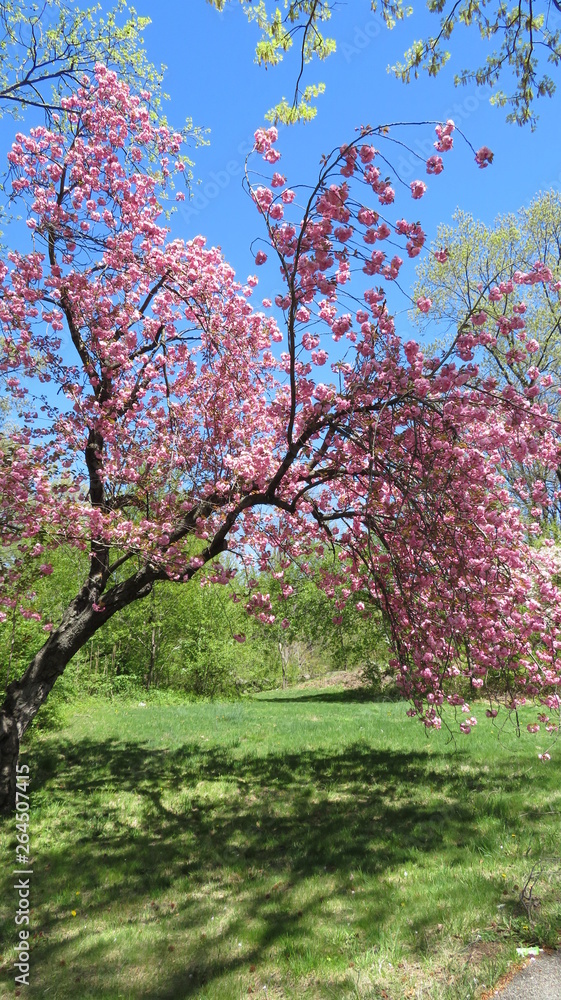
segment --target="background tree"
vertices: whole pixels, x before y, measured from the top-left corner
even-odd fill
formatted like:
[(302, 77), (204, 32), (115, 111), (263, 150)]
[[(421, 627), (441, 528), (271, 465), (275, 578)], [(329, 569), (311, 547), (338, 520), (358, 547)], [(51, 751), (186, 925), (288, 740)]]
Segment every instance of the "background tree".
[[(379, 616), (358, 611), (351, 602), (340, 611), (316, 582), (333, 562), (315, 552), (307, 559), (306, 572), (288, 561), (280, 581), (281, 564), (259, 576), (258, 590), (271, 595), (276, 617), (274, 625), (265, 625), (246, 613), (247, 590), (242, 578), (232, 580), (228, 588), (214, 583), (180, 588), (168, 580), (155, 583), (148, 598), (130, 605), (98, 631), (76, 655), (48, 700), (49, 711), (40, 713), (41, 722), (56, 723), (58, 703), (82, 695), (135, 695), (141, 699), (151, 688), (166, 689), (197, 697), (232, 696), (325, 675), (326, 671), (361, 668), (372, 688), (379, 688), (388, 668), (388, 647)], [(49, 556), (52, 574), (42, 575), (36, 558), (29, 558), (29, 573), (17, 561), (16, 552), (11, 552), (17, 588), (12, 595), (12, 604), (0, 633), (0, 688), (26, 672), (30, 651), (45, 642), (45, 631), (61, 618), (88, 571), (85, 553), (61, 546)]]
[[(296, 561), (280, 553), (276, 553), (267, 572), (260, 574), (257, 584), (260, 592), (268, 594), (275, 617), (274, 623), (261, 626), (262, 642), (277, 646), (283, 687), (289, 682), (323, 673), (325, 669), (346, 670), (359, 667), (372, 686), (380, 687), (387, 667), (387, 642), (380, 614), (370, 608), (363, 611), (357, 610), (355, 602), (337, 601), (338, 596), (330, 583), (333, 567), (338, 565), (339, 546), (333, 546), (331, 552), (320, 542), (303, 560)], [(260, 622), (248, 625), (246, 621), (244, 631), (253, 639)], [(365, 595), (357, 594), (356, 601)]]
[[(456, 85), (474, 84), (494, 87), (503, 81), (509, 69), (514, 79), (508, 90), (497, 89), (490, 102), (508, 109), (507, 120), (535, 126), (537, 119), (534, 105), (536, 98), (554, 95), (556, 84), (545, 68), (545, 62), (557, 68), (561, 59), (561, 5), (555, 0), (521, 2), (509, 9), (501, 3), (490, 4), (470, 0), (454, 3), (443, 0), (428, 0), (426, 8), (439, 17), (438, 30), (424, 38), (415, 40), (405, 54), (403, 62), (391, 67), (396, 76), (407, 82), (422, 70), (435, 77), (449, 59), (448, 41), (459, 26), (479, 31), (483, 44), (497, 45), (496, 49), (486, 54), (485, 62), (476, 68), (468, 67), (455, 76)], [(300, 88), (305, 64), (316, 57), (322, 60), (336, 50), (336, 39), (323, 34), (323, 26), (337, 11), (337, 3), (326, 0), (284, 0), (284, 4), (239, 0), (250, 22), (256, 22), (262, 34), (256, 48), (256, 62), (271, 67), (281, 61), (297, 40), (299, 67), (293, 100), (289, 102), (284, 98), (269, 114), (269, 120), (289, 122), (313, 117), (317, 111), (312, 102), (324, 89), (323, 83)], [(370, 0), (371, 11), (379, 11), (388, 29), (394, 27), (397, 21), (413, 13), (413, 7), (405, 7), (402, 0)], [(228, 0), (206, 0), (219, 10), (223, 10)]]
[[(534, 386), (535, 396), (556, 413), (560, 413), (557, 387), (561, 370), (561, 303), (558, 290), (540, 281), (518, 286), (514, 279), (519, 272), (531, 269), (535, 261), (541, 261), (550, 271), (556, 286), (561, 279), (561, 195), (555, 190), (534, 197), (529, 205), (512, 214), (498, 217), (491, 227), (458, 209), (450, 226), (440, 225), (429, 253), (417, 267), (417, 281), (412, 292), (413, 300), (425, 297), (433, 304), (425, 315), (416, 309), (413, 315), (424, 336), (430, 338), (437, 330), (443, 347), (453, 343), (457, 334), (475, 315), (479, 323), (491, 322), (496, 333), (482, 348), (478, 358), (481, 370), (503, 387), (510, 386), (525, 392)], [(537, 456), (533, 460), (523, 448), (522, 462), (509, 458), (505, 471), (519, 501), (528, 513), (537, 506), (532, 494), (535, 483), (546, 479), (551, 503), (543, 512), (544, 520), (552, 526), (558, 521), (560, 470), (553, 470), (547, 475)], [(539, 370), (542, 377), (536, 382), (533, 369)]]

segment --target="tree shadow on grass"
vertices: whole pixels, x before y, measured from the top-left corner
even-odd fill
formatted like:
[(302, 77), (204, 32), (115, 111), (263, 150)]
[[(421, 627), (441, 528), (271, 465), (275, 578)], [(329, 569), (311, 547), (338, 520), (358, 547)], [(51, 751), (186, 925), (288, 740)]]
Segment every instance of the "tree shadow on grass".
[[(380, 878), (436, 852), (445, 866), (461, 868), (463, 845), (485, 847), (481, 824), (483, 806), (501, 781), (514, 792), (521, 781), (509, 766), (465, 775), (448, 768), (446, 756), (424, 752), (389, 752), (358, 743), (338, 751), (314, 750), (243, 757), (233, 749), (187, 743), (175, 751), (156, 750), (141, 743), (83, 739), (75, 743), (41, 744), (33, 749), (33, 796), (38, 806), (52, 809), (56, 803), (72, 825), (61, 823), (58, 839), (35, 848), (33, 898), (43, 939), (36, 941), (37, 964), (31, 996), (42, 996), (54, 963), (62, 984), (71, 974), (82, 998), (128, 996), (146, 1000), (179, 1000), (199, 995), (202, 987), (225, 977), (244, 974), (278, 948), (305, 952), (314, 922), (329, 902), (316, 876), (332, 875), (330, 894), (349, 905), (352, 874), (359, 873), (368, 894), (368, 925), (383, 926), (398, 905), (390, 892), (380, 891)], [(110, 942), (90, 936), (83, 940), (78, 979), (75, 959), (69, 959), (73, 925), (68, 914), (78, 891), (88, 895), (87, 921), (94, 922), (109, 912), (122, 915), (134, 934), (147, 940), (143, 953), (144, 966), (163, 969), (156, 981), (145, 982), (142, 973), (129, 994), (115, 986)], [(238, 957), (229, 945), (250, 924), (256, 928), (252, 946)], [(123, 815), (123, 793), (133, 794), (139, 821), (133, 826)], [(177, 940), (178, 931), (185, 945), (181, 957), (166, 952), (166, 940)], [(70, 924), (69, 935), (60, 935), (60, 919)], [(40, 958), (48, 959), (50, 972), (41, 973)], [(169, 897), (175, 893), (184, 901), (172, 907)], [(368, 926), (357, 931), (368, 944)], [(95, 968), (95, 983), (89, 991), (88, 977)], [(475, 803), (469, 791), (485, 793)], [(304, 883), (308, 886), (304, 903), (299, 892)], [(216, 932), (207, 938), (214, 916)]]
[(329, 688), (319, 690), (315, 689), (313, 694), (299, 693), (295, 696), (285, 696), (282, 692), (276, 697), (259, 695), (256, 700), (260, 702), (272, 702), (277, 705), (297, 703), (317, 702), (330, 703), (373, 703), (394, 704), (400, 701), (405, 705), (411, 704), (400, 697), (397, 693), (395, 696), (364, 687), (358, 688), (346, 688), (342, 690), (333, 690)]

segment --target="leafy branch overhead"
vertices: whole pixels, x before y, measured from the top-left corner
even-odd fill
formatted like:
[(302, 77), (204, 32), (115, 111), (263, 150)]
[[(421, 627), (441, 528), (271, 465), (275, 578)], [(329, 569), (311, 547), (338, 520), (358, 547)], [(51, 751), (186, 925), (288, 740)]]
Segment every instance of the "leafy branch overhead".
[[(507, 110), (507, 121), (535, 126), (538, 117), (535, 108), (536, 98), (553, 95), (556, 85), (545, 64), (557, 67), (561, 59), (561, 3), (557, 0), (538, 3), (533, 0), (521, 0), (511, 8), (502, 2), (489, 3), (484, 0), (427, 0), (427, 10), (439, 18), (438, 29), (412, 42), (401, 61), (388, 69), (406, 83), (423, 71), (435, 77), (454, 54), (448, 44), (457, 27), (478, 29), (485, 58), (479, 66), (462, 68), (455, 76), (456, 85), (474, 84), (495, 88), (491, 103)], [(289, 123), (313, 118), (317, 110), (313, 101), (325, 88), (319, 82), (301, 89), (304, 66), (315, 57), (323, 60), (336, 51), (336, 38), (323, 35), (323, 26), (337, 10), (337, 3), (318, 0), (286, 0), (282, 3), (268, 4), (265, 0), (255, 3), (239, 0), (248, 20), (256, 23), (262, 34), (256, 46), (256, 61), (265, 67), (277, 65), (297, 42), (299, 67), (292, 103), (284, 98), (267, 114), (268, 120)], [(388, 28), (393, 28), (397, 21), (415, 12), (401, 0), (371, 0), (371, 10), (379, 13)], [(233, 0), (206, 0), (220, 11)]]
[[(249, 22), (255, 22), (261, 33), (256, 49), (255, 61), (266, 68), (278, 65), (293, 47), (296, 39), (298, 43), (299, 69), (291, 102), (285, 97), (265, 115), (269, 121), (289, 124), (299, 121), (309, 121), (315, 117), (317, 110), (313, 102), (325, 89), (324, 83), (315, 83), (300, 89), (305, 67), (314, 57), (324, 60), (336, 50), (335, 39), (323, 36), (320, 26), (331, 18), (332, 4), (318, 0), (292, 0), (284, 4), (284, 11), (278, 3), (271, 13), (265, 0), (255, 4), (239, 0)], [(221, 12), (231, 0), (206, 0)]]
[(92, 74), (96, 63), (101, 62), (113, 69), (138, 89), (148, 89), (156, 94), (155, 101), (159, 105), (159, 93), (163, 79), (162, 73), (148, 61), (143, 46), (143, 32), (150, 23), (150, 18), (138, 17), (134, 8), (128, 8), (124, 0), (120, 0), (112, 10), (102, 16), (100, 4), (85, 10), (74, 8), (61, 0), (45, 0), (41, 4), (30, 3), (25, 0), (9, 0), (0, 5), (0, 115), (10, 112), (19, 117), (26, 107), (35, 106), (52, 112), (60, 107), (60, 99), (80, 85), (83, 74)]

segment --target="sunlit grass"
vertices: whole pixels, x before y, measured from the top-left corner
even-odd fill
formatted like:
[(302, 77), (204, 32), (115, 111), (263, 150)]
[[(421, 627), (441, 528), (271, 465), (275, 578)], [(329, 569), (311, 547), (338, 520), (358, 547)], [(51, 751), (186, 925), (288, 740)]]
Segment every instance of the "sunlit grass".
[[(496, 727), (484, 719), (473, 733), (452, 743), (444, 730), (427, 739), (421, 727), (405, 717), (404, 705), (366, 702), (356, 692), (325, 690), (263, 696), (238, 703), (147, 705), (90, 701), (71, 707), (61, 732), (36, 735), (25, 756), (32, 772), (32, 973), (28, 997), (164, 1000), (226, 1000), (254, 995), (291, 998), (470, 1000), (495, 982), (522, 943), (554, 944), (561, 921), (561, 886), (544, 876), (534, 891), (540, 902), (530, 915), (518, 904), (519, 891), (536, 860), (557, 855), (561, 806), (560, 751), (547, 766), (537, 760), (540, 736), (516, 740), (509, 728), (498, 743)], [(3, 888), (4, 975), (10, 987), (16, 894), (9, 876)], [(15, 827), (7, 821), (1, 856), (3, 872), (13, 868)]]

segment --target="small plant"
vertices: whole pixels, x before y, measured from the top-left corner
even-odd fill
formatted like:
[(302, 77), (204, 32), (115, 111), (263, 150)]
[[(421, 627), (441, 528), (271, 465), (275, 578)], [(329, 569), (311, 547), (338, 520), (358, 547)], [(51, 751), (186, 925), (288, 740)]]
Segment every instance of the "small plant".
[(544, 856), (534, 863), (520, 891), (519, 900), (525, 911), (530, 925), (536, 926), (536, 920), (541, 908), (541, 900), (535, 893), (536, 885), (546, 882), (550, 884), (556, 881), (561, 882), (561, 856)]

